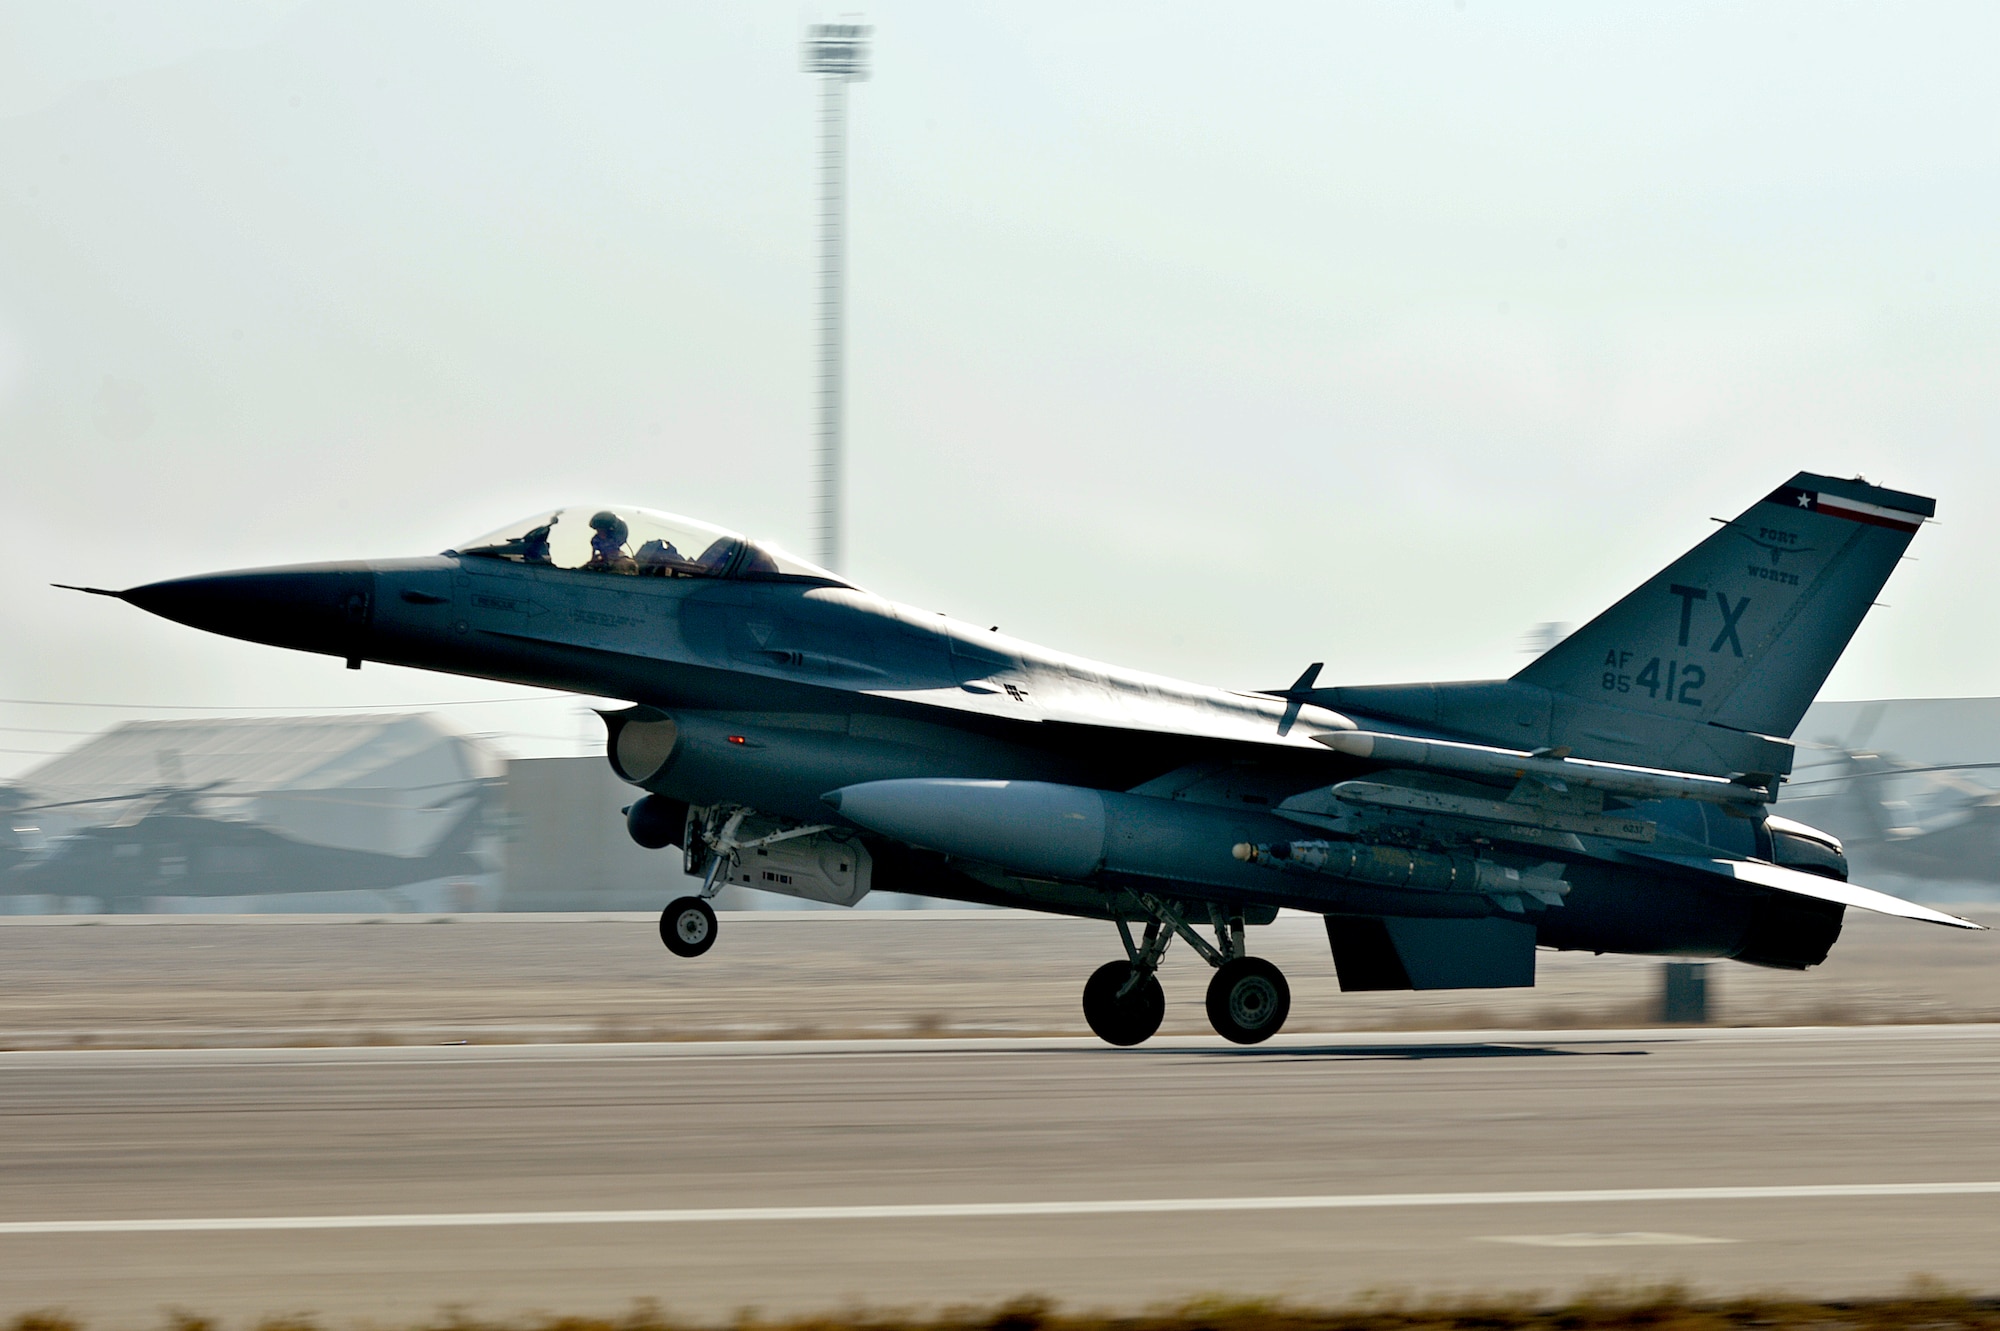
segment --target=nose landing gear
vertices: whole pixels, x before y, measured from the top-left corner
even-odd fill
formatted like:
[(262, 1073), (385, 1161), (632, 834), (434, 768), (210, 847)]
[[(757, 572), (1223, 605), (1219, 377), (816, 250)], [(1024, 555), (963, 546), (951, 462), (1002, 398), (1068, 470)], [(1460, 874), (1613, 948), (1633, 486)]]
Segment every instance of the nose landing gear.
[(660, 935), (665, 946), (677, 956), (692, 958), (703, 954), (713, 946), (717, 931), (716, 913), (702, 897), (682, 897), (669, 904), (661, 916)]
[[(717, 918), (709, 902), (730, 880), (730, 875), (740, 867), (743, 853), (829, 831), (828, 824), (791, 827), (743, 840), (739, 835), (753, 811), (743, 806), (717, 806), (695, 812), (700, 815), (698, 825), (688, 825), (684, 863), (687, 873), (703, 872), (703, 885), (698, 895), (674, 899), (662, 914), (659, 931), (664, 945), (677, 956), (692, 958), (711, 949), (717, 932)], [(861, 892), (867, 891), (864, 875)]]
[(661, 941), (674, 955), (685, 958), (698, 957), (712, 948), (718, 931), (717, 917), (709, 902), (721, 888), (740, 848), (734, 837), (747, 811), (733, 810), (719, 828), (716, 824), (716, 811), (711, 811), (696, 834), (689, 837), (690, 871), (695, 867), (692, 859), (695, 846), (701, 846), (707, 862), (700, 894), (676, 899), (663, 910), (659, 926)]

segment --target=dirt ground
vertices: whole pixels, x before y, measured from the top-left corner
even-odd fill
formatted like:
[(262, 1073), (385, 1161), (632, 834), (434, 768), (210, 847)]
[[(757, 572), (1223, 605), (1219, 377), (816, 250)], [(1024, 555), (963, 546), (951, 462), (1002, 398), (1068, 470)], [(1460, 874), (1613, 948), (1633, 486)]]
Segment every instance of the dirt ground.
[[(452, 1042), (1085, 1034), (1078, 997), (1089, 970), (1119, 954), (1114, 932), (1102, 924), (1007, 912), (873, 911), (846, 913), (727, 912), (715, 950), (690, 962), (666, 953), (649, 916), (200, 916), (8, 917), (0, 920), (0, 1047), (417, 1043)], [(2000, 1021), (2000, 933), (1972, 933), (1853, 912), (1828, 963), (1803, 974), (1718, 962), (1707, 969), (1711, 1020), (1736, 1026)], [(1289, 915), (1252, 935), (1252, 950), (1282, 965), (1294, 986), (1289, 1032), (1479, 1028), (1615, 1028), (1649, 1024), (1657, 1018), (1663, 965), (1654, 959), (1541, 952), (1535, 989), (1342, 995), (1319, 919)], [(1203, 1034), (1206, 967), (1183, 946), (1171, 953), (1161, 975), (1170, 1000), (1163, 1034)], [(2000, 909), (1972, 915), (2000, 926)]]

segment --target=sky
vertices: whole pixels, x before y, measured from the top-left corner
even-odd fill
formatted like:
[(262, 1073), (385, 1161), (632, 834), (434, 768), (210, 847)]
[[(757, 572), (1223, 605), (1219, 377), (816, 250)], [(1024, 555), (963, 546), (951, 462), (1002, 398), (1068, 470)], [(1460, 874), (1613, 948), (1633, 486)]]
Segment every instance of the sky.
[[(1518, 670), (1535, 624), (1584, 621), (1798, 469), (1936, 495), (1940, 506), (1826, 687), (1827, 698), (2000, 695), (2000, 622), (1986, 574), (2000, 564), (2000, 245), (1999, 9), (1978, 4), (1533, 4), (946, 4), (875, 4), (874, 78), (851, 89), (848, 576), (874, 591), (1081, 654), (1233, 688), (1279, 687), (1319, 660), (1327, 683), (1494, 677)], [(530, 691), (231, 643), (47, 584), (121, 586), (222, 568), (429, 553), (543, 508), (610, 501), (665, 508), (811, 551), (815, 80), (799, 70), (802, 27), (842, 12), (752, 3), (96, 3), (0, 4), (0, 504), (11, 526), (0, 596), (0, 778), (116, 720), (258, 708), (270, 713), (435, 704), (518, 753), (583, 752), (596, 723), (573, 701)]]

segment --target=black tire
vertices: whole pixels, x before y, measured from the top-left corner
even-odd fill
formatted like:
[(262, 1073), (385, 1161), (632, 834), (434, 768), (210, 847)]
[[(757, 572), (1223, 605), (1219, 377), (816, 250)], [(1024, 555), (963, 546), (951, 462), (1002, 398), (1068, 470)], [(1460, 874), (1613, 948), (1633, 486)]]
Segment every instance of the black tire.
[(1148, 975), (1121, 999), (1118, 995), (1135, 969), (1129, 961), (1115, 961), (1098, 968), (1089, 978), (1083, 991), (1083, 1008), (1086, 1021), (1094, 1033), (1113, 1046), (1128, 1047), (1140, 1044), (1157, 1032), (1163, 1020), (1165, 1007), (1164, 992), (1156, 976)]
[(1290, 999), (1289, 986), (1281, 971), (1274, 964), (1257, 957), (1239, 957), (1223, 964), (1213, 975), (1206, 994), (1206, 1012), (1215, 1031), (1232, 1042), (1248, 1045), (1262, 1042), (1279, 1032), (1289, 1014)]
[(692, 958), (704, 954), (714, 943), (718, 927), (715, 913), (705, 900), (695, 897), (684, 897), (671, 902), (660, 918), (660, 936), (666, 947), (677, 956)]

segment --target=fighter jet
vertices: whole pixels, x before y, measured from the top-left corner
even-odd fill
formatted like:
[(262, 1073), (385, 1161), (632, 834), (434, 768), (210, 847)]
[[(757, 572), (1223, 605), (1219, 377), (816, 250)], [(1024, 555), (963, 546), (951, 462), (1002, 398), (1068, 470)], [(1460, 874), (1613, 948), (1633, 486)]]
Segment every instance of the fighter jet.
[(1285, 908), (1322, 914), (1343, 991), (1531, 986), (1538, 948), (1717, 958), (1801, 970), (1826, 958), (1849, 906), (1970, 929), (1970, 922), (1850, 883), (1838, 839), (1768, 811), (1794, 761), (1789, 736), (1935, 502), (1872, 484), (1799, 473), (1508, 680), (1320, 687), (1315, 664), (1285, 689), (1214, 688), (1086, 660), (885, 599), (767, 543), (647, 508), (549, 510), (429, 557), (252, 569), (101, 592), (185, 625), (279, 647), (618, 698), (630, 705), (605, 713), (609, 764), (642, 794), (628, 809), (629, 832), (646, 847), (677, 847), (704, 888), (665, 907), (661, 938), (677, 956), (700, 956), (718, 937), (708, 897), (728, 883), (849, 905), (873, 889), (1088, 917), (1114, 924), (1123, 949), (1086, 980), (1082, 1006), (1089, 1028), (1112, 1045), (1136, 1045), (1158, 1031), (1166, 1003), (1156, 970), (1178, 940), (1214, 967), (1205, 1006), (1217, 1033), (1248, 1045), (1277, 1033), (1291, 1006), (1287, 977), (1248, 948), (1247, 931)]

